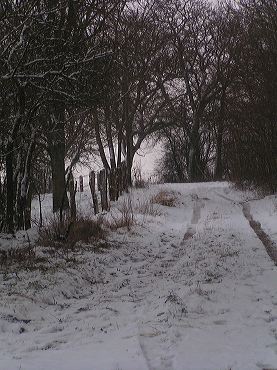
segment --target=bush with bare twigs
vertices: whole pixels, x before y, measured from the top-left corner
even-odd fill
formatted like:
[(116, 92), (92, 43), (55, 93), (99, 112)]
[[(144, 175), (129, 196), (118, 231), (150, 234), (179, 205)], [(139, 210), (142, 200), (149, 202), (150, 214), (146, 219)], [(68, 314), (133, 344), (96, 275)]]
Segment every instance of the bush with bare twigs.
[(149, 200), (139, 200), (135, 207), (136, 212), (140, 214), (148, 216), (148, 215), (151, 216), (155, 217), (156, 216), (161, 216), (162, 214), (162, 213), (158, 205), (153, 202), (152, 202)]
[(133, 184), (135, 188), (146, 188), (148, 185), (147, 181), (143, 178), (142, 173), (142, 171), (141, 164), (136, 164), (133, 168), (133, 177), (134, 181)]

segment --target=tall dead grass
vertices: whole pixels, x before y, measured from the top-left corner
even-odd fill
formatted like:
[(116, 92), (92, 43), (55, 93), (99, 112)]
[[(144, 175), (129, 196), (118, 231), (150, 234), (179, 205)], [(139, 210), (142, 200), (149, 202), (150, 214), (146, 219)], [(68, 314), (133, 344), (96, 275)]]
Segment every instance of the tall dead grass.
[(40, 229), (39, 234), (38, 244), (45, 247), (51, 247), (60, 248), (64, 247), (69, 248), (74, 248), (78, 242), (90, 243), (96, 240), (104, 239), (104, 235), (105, 235), (101, 219), (92, 220), (88, 218), (80, 217), (75, 221), (68, 219), (66, 219), (62, 224), (57, 217), (53, 217), (46, 225), (46, 226)]
[(114, 231), (120, 228), (126, 227), (128, 231), (130, 231), (132, 226), (136, 224), (136, 220), (135, 218), (133, 205), (132, 198), (129, 196), (124, 198), (122, 202), (118, 207), (118, 209), (119, 213), (111, 215), (111, 220), (106, 220), (105, 225), (109, 228)]

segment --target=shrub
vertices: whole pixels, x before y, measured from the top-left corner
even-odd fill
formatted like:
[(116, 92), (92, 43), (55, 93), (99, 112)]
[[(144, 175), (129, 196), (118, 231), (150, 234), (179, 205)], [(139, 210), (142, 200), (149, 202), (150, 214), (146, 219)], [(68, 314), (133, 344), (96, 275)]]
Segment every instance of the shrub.
[(0, 268), (9, 264), (16, 263), (20, 264), (24, 264), (27, 267), (34, 262), (36, 258), (36, 254), (34, 246), (29, 245), (31, 246), (24, 246), (20, 248), (15, 249), (3, 250), (0, 251)]
[(127, 227), (128, 231), (132, 228), (130, 227), (133, 226), (136, 222), (134, 215), (133, 206), (131, 197), (126, 197), (128, 198), (124, 198), (122, 203), (118, 208), (118, 209), (120, 213), (116, 215), (112, 215), (112, 221), (106, 221), (106, 225), (112, 230), (116, 230), (123, 227)]
[(135, 188), (146, 188), (148, 186), (147, 182), (143, 179), (142, 174), (142, 169), (140, 164), (136, 164), (133, 169), (133, 172), (134, 184), (133, 184)]
[(73, 248), (78, 242), (82, 242), (87, 243), (104, 238), (104, 231), (102, 227), (102, 219), (93, 220), (88, 218), (79, 217), (75, 222), (67, 218), (62, 224), (55, 216), (46, 226), (40, 229), (38, 243), (43, 246), (48, 247), (62, 247)]
[(172, 207), (174, 207), (176, 204), (177, 198), (173, 192), (165, 191), (166, 190), (162, 190), (160, 191), (150, 199), (150, 202), (155, 204), (159, 204), (163, 206)]

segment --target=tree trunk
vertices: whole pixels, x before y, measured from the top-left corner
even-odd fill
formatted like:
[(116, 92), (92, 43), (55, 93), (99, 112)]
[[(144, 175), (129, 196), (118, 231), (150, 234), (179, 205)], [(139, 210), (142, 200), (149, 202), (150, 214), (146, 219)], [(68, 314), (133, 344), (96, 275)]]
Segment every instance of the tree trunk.
[(99, 213), (98, 199), (97, 198), (95, 182), (96, 178), (94, 170), (89, 173), (89, 184), (93, 201), (94, 211), (95, 215)]
[(188, 177), (190, 182), (197, 182), (201, 181), (202, 177), (201, 167), (200, 162), (200, 145), (199, 140), (200, 142), (199, 134), (200, 118), (198, 113), (194, 114), (192, 129), (190, 139), (189, 163), (188, 173)]
[(12, 141), (10, 141), (7, 146), (7, 152), (5, 160), (6, 170), (6, 224), (6, 228), (8, 233), (13, 233), (14, 231), (14, 192), (13, 171), (13, 145)]
[(133, 155), (133, 140), (132, 119), (130, 119), (130, 107), (129, 90), (129, 86), (128, 79), (127, 75), (124, 75), (122, 81), (123, 103), (123, 108), (122, 117), (123, 125), (125, 129), (126, 137), (126, 168), (127, 174), (126, 172), (127, 187), (131, 187), (132, 185), (132, 173)]
[(15, 209), (16, 212), (15, 217), (15, 226), (17, 230), (23, 229), (24, 227), (24, 209), (25, 205), (26, 197), (23, 199), (21, 195), (21, 185), (23, 181), (23, 176), (22, 171), (19, 171), (16, 181), (14, 179), (14, 184), (16, 184), (16, 188), (15, 201), (16, 202)]
[(223, 176), (223, 170), (222, 155), (222, 151), (223, 131), (223, 122), (224, 121), (220, 120), (218, 131), (218, 133), (216, 143), (216, 155), (215, 174), (215, 180), (220, 181), (222, 180)]
[(65, 112), (61, 111), (57, 114), (56, 112), (56, 124), (50, 133), (48, 137), (48, 145), (51, 162), (52, 177), (53, 193), (53, 212), (61, 211), (67, 209), (69, 206), (68, 198), (66, 192), (65, 167), (65, 143), (64, 120), (64, 113)]
[(117, 157), (117, 167), (118, 169), (120, 165), (122, 160), (122, 132), (121, 129), (118, 133), (118, 140)]
[(174, 142), (174, 137), (173, 140), (170, 134), (168, 134), (167, 138), (169, 143), (172, 155), (173, 160), (173, 164), (174, 166), (177, 179), (178, 182), (183, 182), (184, 180), (184, 175), (181, 168), (181, 163), (178, 157)]
[(130, 129), (129, 129), (127, 124), (126, 131), (126, 163), (127, 169), (126, 167), (127, 173), (126, 172), (127, 180), (127, 185), (128, 187), (132, 187), (132, 174), (133, 156), (133, 144), (132, 133)]
[(12, 131), (7, 143), (5, 160), (6, 172), (6, 228), (8, 233), (14, 233), (14, 199), (15, 195), (14, 186), (14, 172), (13, 163), (15, 142), (19, 131), (22, 124), (25, 111), (25, 93), (24, 88), (20, 85), (18, 88), (17, 101), (18, 109), (17, 114)]
[(111, 120), (109, 108), (106, 108), (105, 116), (106, 120), (106, 133), (108, 146), (109, 150), (110, 160), (110, 165), (111, 169), (115, 169), (116, 167), (116, 163), (114, 146), (113, 141), (112, 133)]
[(76, 221), (76, 217), (77, 213), (75, 195), (76, 197), (77, 186), (77, 182), (75, 185), (75, 181), (72, 173), (70, 170), (68, 184), (70, 196), (70, 211), (71, 219), (72, 221)]
[(68, 201), (67, 194), (64, 198), (65, 186), (66, 188), (65, 174), (64, 150), (58, 145), (51, 145), (50, 150), (51, 163), (52, 171), (53, 195), (53, 211), (54, 213), (58, 211), (62, 208), (63, 209), (68, 209)]
[(24, 226), (25, 230), (27, 230), (31, 228), (31, 211), (32, 193), (33, 187), (31, 183), (30, 183), (28, 187), (28, 188), (25, 205), (24, 210)]
[(23, 217), (23, 225), (25, 229), (31, 228), (31, 213), (32, 187), (30, 182), (31, 174), (31, 166), (33, 155), (35, 148), (36, 144), (35, 139), (35, 132), (33, 132), (30, 145), (29, 146), (26, 158), (25, 160), (24, 173), (20, 183), (20, 206)]
[(100, 132), (100, 128), (97, 110), (95, 110), (93, 114), (94, 119), (94, 123), (96, 139), (100, 156), (103, 164), (104, 168), (109, 171), (110, 169), (105, 153), (103, 145), (101, 138)]
[(216, 144), (216, 154), (215, 175), (215, 180), (219, 180), (218, 181), (222, 180), (223, 176), (223, 172), (222, 153), (223, 136), (224, 128), (225, 108), (226, 89), (225, 91), (224, 89), (221, 98), (220, 105), (219, 124), (217, 137)]

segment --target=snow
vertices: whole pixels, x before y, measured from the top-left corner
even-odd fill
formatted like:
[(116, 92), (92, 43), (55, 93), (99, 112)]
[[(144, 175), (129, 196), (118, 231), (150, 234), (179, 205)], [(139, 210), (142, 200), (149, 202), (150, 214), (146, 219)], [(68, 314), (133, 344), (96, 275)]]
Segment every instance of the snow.
[[(63, 256), (52, 257), (42, 264), (43, 268), (19, 268), (15, 271), (2, 267), (0, 297), (1, 301), (0, 320), (0, 370), (7, 370), (145, 370), (248, 370), (268, 368), (277, 368), (277, 270), (261, 242), (249, 225), (242, 212), (242, 202), (248, 201), (253, 215), (273, 239), (276, 231), (276, 197), (272, 196), (258, 201), (250, 201), (255, 195), (235, 190), (229, 183), (205, 183), (201, 184), (169, 184), (152, 186), (148, 189), (135, 190), (112, 205), (112, 212), (103, 216), (109, 220), (118, 215), (126, 197), (131, 197), (136, 223), (129, 231), (124, 228), (107, 232), (107, 241), (111, 246), (98, 253), (92, 245), (73, 252), (68, 262)], [(151, 214), (143, 214), (144, 205), (161, 190), (172, 192), (177, 199), (174, 207), (154, 205)], [(78, 211), (87, 215), (92, 214), (92, 203), (90, 195), (88, 191), (77, 195)], [(45, 216), (51, 212), (51, 198), (47, 194), (42, 201)], [(37, 248), (42, 257), (46, 254), (43, 248)], [(34, 202), (35, 214), (38, 215), (38, 203)]]
[(256, 221), (260, 222), (262, 227), (275, 243), (277, 246), (277, 195), (271, 195), (259, 200), (255, 200), (250, 203), (251, 212), (255, 215)]

